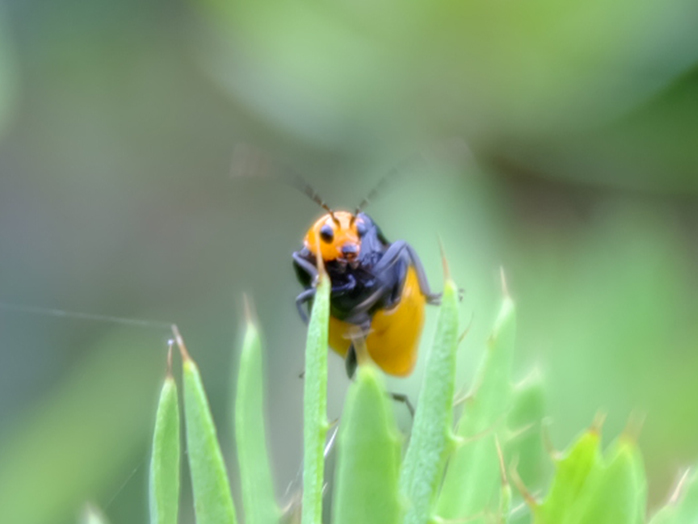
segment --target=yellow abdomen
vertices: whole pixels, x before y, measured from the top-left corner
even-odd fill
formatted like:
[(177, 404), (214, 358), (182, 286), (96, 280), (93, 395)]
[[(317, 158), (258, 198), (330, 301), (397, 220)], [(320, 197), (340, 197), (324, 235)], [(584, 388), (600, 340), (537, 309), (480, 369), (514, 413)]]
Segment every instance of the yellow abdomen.
[[(396, 306), (388, 310), (379, 310), (373, 317), (370, 330), (365, 342), (370, 358), (386, 373), (398, 376), (406, 376), (411, 372), (416, 362), (420, 336), (424, 320), (424, 310), (426, 298), (422, 295), (414, 268), (409, 266), (400, 300)], [(330, 316), (329, 337), (329, 346), (341, 355), (345, 356), (351, 344), (351, 335), (356, 326)], [(360, 362), (362, 356), (358, 355)]]

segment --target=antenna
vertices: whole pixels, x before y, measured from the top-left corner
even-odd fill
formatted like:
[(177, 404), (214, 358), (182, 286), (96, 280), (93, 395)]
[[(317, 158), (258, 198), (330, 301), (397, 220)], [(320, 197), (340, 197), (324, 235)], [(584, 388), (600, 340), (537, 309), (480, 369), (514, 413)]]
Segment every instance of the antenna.
[(339, 223), (333, 211), (309, 182), (299, 173), (288, 166), (272, 161), (270, 155), (249, 144), (241, 143), (234, 147), (232, 158), (231, 173), (232, 177), (260, 177), (273, 178), (285, 182), (304, 194), (330, 214), (334, 222)]
[(464, 157), (468, 151), (467, 146), (463, 140), (457, 137), (451, 139), (439, 141), (425, 148), (410, 156), (388, 171), (378, 182), (356, 208), (354, 217), (364, 210), (367, 205), (377, 198), (381, 196), (386, 189), (399, 175), (403, 175), (410, 171), (426, 167), (430, 164), (436, 163), (440, 164), (446, 161)]
[(406, 173), (409, 169), (413, 169), (418, 166), (426, 165), (426, 159), (422, 153), (418, 153), (401, 162), (382, 176), (377, 183), (362, 200), (356, 208), (352, 221), (361, 212), (373, 201), (382, 195), (389, 186), (398, 176)]

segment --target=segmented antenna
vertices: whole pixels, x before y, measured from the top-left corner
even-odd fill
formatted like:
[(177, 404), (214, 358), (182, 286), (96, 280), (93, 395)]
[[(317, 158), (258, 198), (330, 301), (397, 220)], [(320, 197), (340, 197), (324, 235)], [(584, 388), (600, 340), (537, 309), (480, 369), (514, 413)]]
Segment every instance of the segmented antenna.
[(383, 193), (391, 182), (393, 182), (398, 176), (403, 174), (410, 168), (414, 169), (416, 166), (424, 163), (426, 158), (420, 153), (405, 160), (396, 166), (392, 168), (386, 173), (363, 199), (355, 209), (354, 217), (364, 210), (367, 205), (373, 201)]
[(431, 164), (441, 164), (446, 161), (460, 160), (469, 153), (467, 146), (462, 139), (457, 137), (447, 140), (441, 140), (427, 147), (412, 155), (388, 171), (378, 182), (356, 208), (354, 217), (364, 210), (367, 205), (383, 194), (388, 185), (394, 181), (398, 175), (403, 175), (409, 172), (424, 168)]
[(307, 196), (314, 202), (327, 211), (335, 222), (339, 223), (333, 211), (309, 182), (304, 179), (299, 173), (288, 166), (272, 161), (270, 155), (249, 144), (239, 144), (234, 147), (231, 170), (231, 176), (236, 177), (265, 177), (277, 179), (290, 185)]
[(334, 216), (334, 212), (324, 201), (314, 188), (299, 174), (289, 169), (288, 173), (291, 178), (291, 182), (294, 187), (308, 196), (311, 200), (319, 205), (329, 213), (336, 222), (337, 220)]

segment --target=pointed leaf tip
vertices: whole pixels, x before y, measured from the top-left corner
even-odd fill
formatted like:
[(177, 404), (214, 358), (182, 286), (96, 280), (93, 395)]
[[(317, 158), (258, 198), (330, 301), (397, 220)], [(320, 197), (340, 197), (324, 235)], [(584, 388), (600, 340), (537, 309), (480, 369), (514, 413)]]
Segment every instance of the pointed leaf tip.
[(255, 306), (254, 301), (247, 293), (242, 293), (243, 302), (243, 306), (246, 329), (252, 329), (256, 330), (257, 325), (259, 324)]
[(630, 415), (627, 423), (621, 435), (622, 439), (629, 442), (636, 443), (638, 440), (646, 418), (646, 414), (638, 411), (633, 411)]
[(243, 292), (242, 298), (243, 296), (243, 305), (245, 320), (247, 324), (251, 324), (252, 322), (252, 315), (250, 302), (247, 294)]
[(103, 513), (94, 505), (88, 502), (84, 507), (80, 516), (80, 524), (107, 524), (107, 521)]
[(176, 324), (172, 324), (171, 329), (174, 336), (175, 341), (177, 345), (183, 360), (187, 361), (191, 360), (182, 337)]
[(589, 431), (598, 435), (600, 435), (607, 416), (607, 412), (601, 410), (596, 413), (593, 421)]
[(503, 296), (506, 298), (510, 298), (510, 295), (505, 272), (503, 265), (501, 266), (500, 267), (500, 279), (502, 291)]
[(450, 280), (451, 278), (450, 270), (445, 252), (444, 245), (439, 234), (438, 240), (441, 256), (444, 276), (444, 280)]
[(172, 378), (172, 358), (173, 346), (175, 341), (173, 339), (169, 339), (168, 342), (167, 364), (167, 368), (166, 375), (168, 378)]

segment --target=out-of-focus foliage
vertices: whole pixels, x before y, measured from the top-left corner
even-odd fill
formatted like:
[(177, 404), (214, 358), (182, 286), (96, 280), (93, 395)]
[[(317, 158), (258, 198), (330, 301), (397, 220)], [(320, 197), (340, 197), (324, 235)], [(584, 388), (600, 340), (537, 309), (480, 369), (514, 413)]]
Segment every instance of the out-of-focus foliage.
[(667, 503), (654, 517), (649, 524), (688, 524), (698, 519), (698, 472), (694, 469), (685, 471), (679, 484)]
[(8, 31), (9, 27), (5, 10), (1, 5), (0, 8), (0, 137), (2, 137), (7, 126), (16, 109), (18, 90), (18, 81), (14, 55), (14, 50)]
[(106, 519), (99, 509), (91, 505), (87, 505), (83, 511), (82, 516), (81, 514), (80, 524), (108, 524)]
[(29, 413), (10, 431), (4, 431), (0, 447), (0, 521), (38, 524), (73, 519), (85, 500), (101, 497), (107, 492), (112, 496), (118, 495), (119, 489), (110, 479), (128, 477), (144, 460), (139, 444), (147, 435), (144, 428), (152, 425), (154, 404), (142, 400), (153, 398), (157, 385), (157, 370), (163, 360), (142, 340), (122, 334), (96, 344), (94, 354), (73, 369), (63, 382), (52, 391), (50, 397), (43, 405)]
[[(479, 0), (458, 3), (444, 1), (403, 4), (398, 2), (285, 5), (247, 1), (204, 0), (199, 2), (217, 31), (216, 52), (203, 52), (215, 76), (237, 100), (255, 109), (276, 124), (313, 141), (344, 148), (348, 142), (362, 148), (386, 134), (412, 138), (420, 132), (450, 132), (467, 137), (472, 146), (495, 162), (516, 163), (524, 159), (528, 169), (625, 185), (664, 185), (669, 177), (672, 187), (695, 188), (696, 153), (684, 147), (683, 164), (674, 159), (671, 170), (620, 154), (615, 160), (642, 170), (628, 181), (629, 170), (614, 169), (613, 148), (636, 148), (642, 143), (660, 150), (659, 157), (669, 159), (677, 149), (671, 142), (687, 145), (698, 140), (698, 130), (689, 123), (698, 111), (695, 97), (674, 97), (684, 114), (658, 115), (653, 106), (661, 105), (665, 95), (695, 81), (692, 71), (698, 59), (698, 39), (692, 23), (698, 16), (698, 6), (690, 0), (596, 1), (565, 5), (553, 0), (539, 0), (517, 3), (495, 3)], [(673, 115), (669, 136), (658, 141), (652, 126)]]

